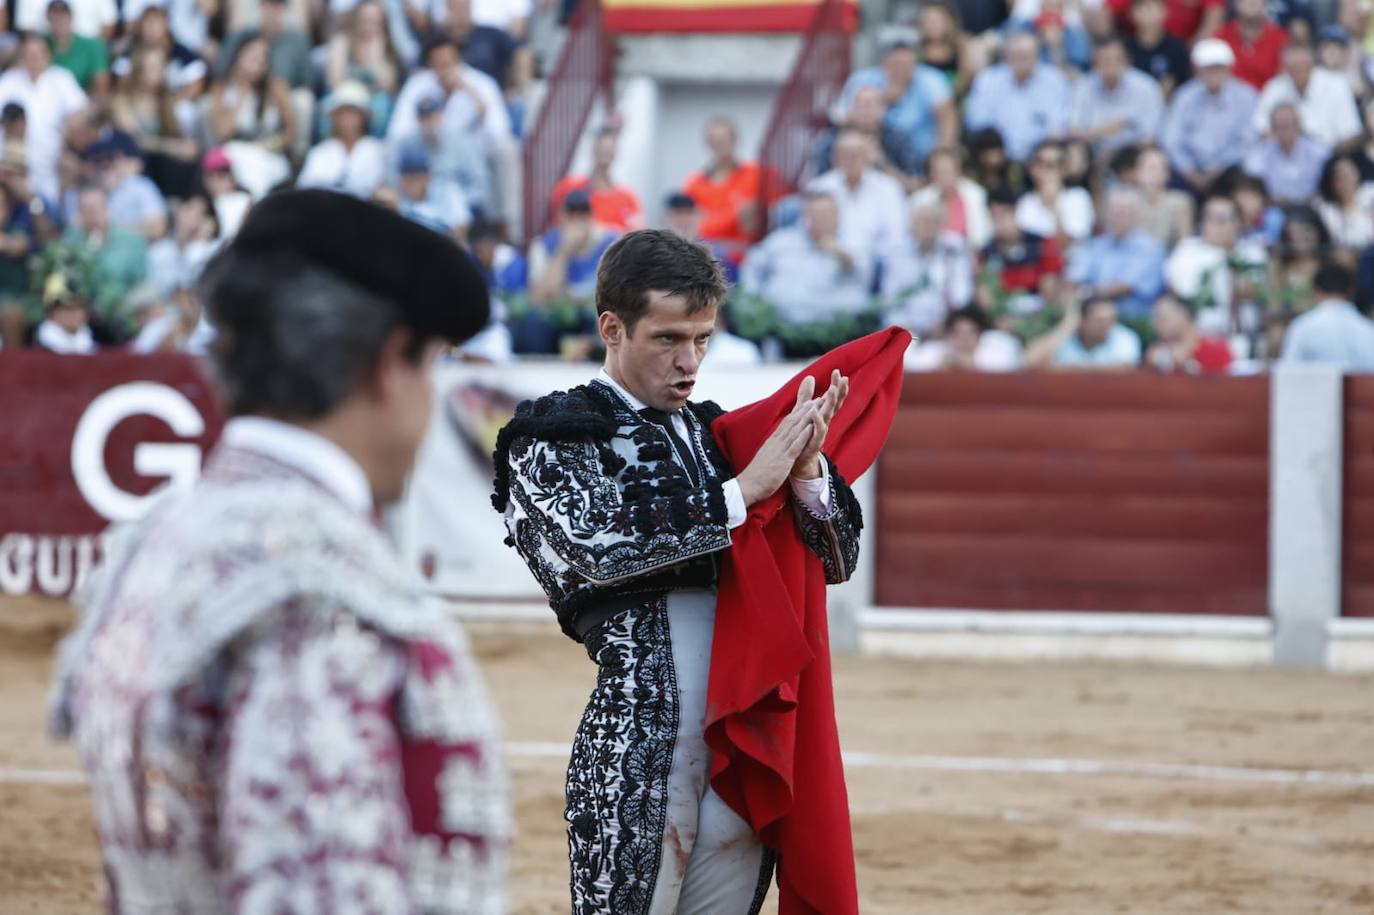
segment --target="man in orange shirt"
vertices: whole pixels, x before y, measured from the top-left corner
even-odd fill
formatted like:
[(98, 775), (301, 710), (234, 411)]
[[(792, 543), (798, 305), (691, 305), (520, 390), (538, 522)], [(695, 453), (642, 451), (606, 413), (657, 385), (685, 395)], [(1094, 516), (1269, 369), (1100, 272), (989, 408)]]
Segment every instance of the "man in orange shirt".
[(616, 185), (609, 174), (616, 158), (618, 142), (618, 130), (607, 126), (598, 131), (593, 148), (593, 168), (590, 176), (566, 176), (555, 186), (551, 204), (555, 212), (560, 212), (564, 200), (570, 192), (577, 190), (585, 191), (590, 199), (592, 216), (595, 222), (621, 233), (644, 227), (645, 223), (642, 207), (635, 193), (629, 187)]
[(711, 119), (706, 126), (705, 138), (712, 157), (707, 167), (690, 174), (682, 190), (694, 200), (701, 215), (700, 236), (703, 240), (716, 243), (727, 257), (737, 265), (762, 228), (758, 208), (760, 189), (760, 170), (757, 163), (739, 161), (736, 155), (738, 135), (735, 123), (726, 117), (718, 116)]

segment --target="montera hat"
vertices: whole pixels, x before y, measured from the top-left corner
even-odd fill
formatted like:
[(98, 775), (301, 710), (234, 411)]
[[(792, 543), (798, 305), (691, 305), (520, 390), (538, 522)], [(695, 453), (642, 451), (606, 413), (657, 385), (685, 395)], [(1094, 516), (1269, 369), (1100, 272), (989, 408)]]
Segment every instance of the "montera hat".
[[(451, 239), (377, 204), (332, 191), (309, 189), (273, 193), (255, 205), (219, 260), (229, 261), (234, 269), (252, 270), (256, 260), (266, 269), (294, 261), (327, 271), (393, 303), (418, 338), (462, 343), (483, 329), (489, 321), (490, 299), (486, 284), (471, 258)], [(222, 302), (217, 309), (254, 307), (251, 302)], [(255, 323), (251, 315), (243, 315), (246, 324)]]

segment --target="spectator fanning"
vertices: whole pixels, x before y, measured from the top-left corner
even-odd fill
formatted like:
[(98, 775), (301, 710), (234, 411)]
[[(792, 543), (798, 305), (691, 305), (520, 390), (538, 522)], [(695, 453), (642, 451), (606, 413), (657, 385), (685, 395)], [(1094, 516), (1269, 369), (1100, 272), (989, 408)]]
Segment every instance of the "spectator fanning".
[(1135, 190), (1122, 187), (1109, 192), (1106, 201), (1106, 231), (1076, 247), (1071, 253), (1068, 278), (1077, 285), (1080, 299), (1108, 298), (1117, 303), (1121, 314), (1130, 319), (1144, 320), (1154, 299), (1162, 290), (1162, 273), (1166, 250), (1157, 240), (1140, 228), (1141, 197)]
[(177, 100), (169, 85), (166, 54), (161, 48), (145, 47), (134, 52), (130, 68), (119, 80), (111, 105), (111, 119), (117, 128), (134, 138), (143, 156), (145, 173), (165, 196), (186, 197), (194, 191), (196, 183), (196, 164), (200, 151), (180, 114)]
[(361, 82), (345, 82), (338, 86), (326, 102), (331, 124), (331, 135), (315, 146), (307, 156), (297, 183), (301, 187), (322, 187), (341, 191), (363, 198), (370, 198), (386, 177), (386, 153), (384, 143), (368, 134), (372, 95)]
[(1031, 367), (1049, 367), (1064, 369), (1129, 371), (1138, 367), (1141, 357), (1141, 342), (1136, 333), (1120, 323), (1115, 300), (1096, 296), (1085, 301), (1080, 305), (1077, 299), (1071, 299), (1063, 317), (1056, 327), (1044, 336), (1031, 342), (1026, 348), (1026, 364)]
[(69, 71), (52, 65), (50, 49), (40, 34), (33, 32), (23, 36), (18, 63), (0, 75), (0, 105), (19, 104), (26, 114), (26, 140), (30, 178), (37, 190), (50, 200), (59, 197), (58, 163), (63, 146), (63, 127), (67, 117), (88, 105), (87, 97)]
[(1315, 288), (1320, 301), (1312, 310), (1294, 319), (1286, 333), (1282, 350), (1282, 361), (1286, 363), (1321, 363), (1335, 365), (1348, 372), (1374, 372), (1374, 323), (1360, 314), (1352, 302), (1355, 284), (1352, 272), (1341, 264), (1328, 263), (1319, 270), (1316, 277)]
[(1022, 347), (1016, 338), (1002, 331), (993, 329), (991, 320), (983, 309), (974, 304), (951, 312), (944, 321), (944, 339), (922, 341), (918, 347), (908, 351), (904, 367), (909, 371), (961, 371), (1006, 372), (1020, 368)]
[(555, 187), (553, 194), (553, 207), (558, 208), (567, 194), (575, 190), (585, 191), (590, 199), (593, 217), (601, 224), (621, 232), (644, 227), (644, 217), (641, 204), (633, 191), (626, 186), (617, 185), (612, 178), (611, 171), (617, 155), (619, 130), (606, 126), (598, 132), (593, 147), (593, 165), (591, 174), (583, 177), (566, 176)]
[(1292, 104), (1299, 113), (1304, 133), (1331, 148), (1336, 148), (1355, 140), (1362, 134), (1358, 108), (1348, 80), (1342, 75), (1317, 67), (1312, 46), (1293, 42), (1283, 52), (1283, 72), (1269, 81), (1264, 88), (1253, 116), (1253, 127), (1258, 134), (1269, 131), (1272, 112), (1280, 104)]
[(1252, 124), (1258, 102), (1255, 90), (1233, 76), (1234, 54), (1228, 45), (1214, 38), (1198, 42), (1192, 52), (1192, 63), (1197, 75), (1173, 94), (1160, 139), (1174, 169), (1196, 193), (1202, 193), (1226, 170), (1238, 164), (1255, 139)]
[(83, 90), (99, 101), (107, 99), (110, 86), (110, 72), (108, 54), (105, 44), (100, 38), (77, 34), (75, 30), (72, 9), (68, 0), (52, 0), (47, 9), (48, 37), (54, 64), (71, 72)]
[(885, 108), (887, 125), (908, 137), (918, 166), (935, 146), (952, 144), (958, 136), (958, 119), (949, 82), (939, 70), (918, 64), (916, 48), (907, 42), (894, 42), (885, 48), (880, 66), (858, 70), (850, 76), (841, 95), (839, 121), (846, 124), (852, 116), (855, 98), (860, 89), (867, 87), (879, 89)]
[(1327, 163), (1319, 183), (1320, 199), (1316, 204), (1316, 208), (1335, 244), (1357, 251), (1374, 245), (1374, 184), (1362, 181), (1356, 159), (1348, 154), (1334, 157)]
[(1019, 162), (1027, 158), (1042, 140), (1062, 134), (1069, 123), (1071, 88), (1060, 69), (1039, 61), (1039, 44), (1034, 34), (1019, 30), (1006, 41), (1005, 61), (982, 72), (975, 79), (965, 107), (965, 118), (968, 129), (974, 131), (990, 127), (999, 131), (1011, 159)]
[(721, 246), (737, 267), (747, 247), (759, 233), (761, 224), (759, 218), (760, 174), (758, 163), (738, 160), (738, 131), (734, 120), (717, 115), (706, 124), (705, 141), (711, 157), (706, 167), (690, 174), (682, 191), (693, 198), (701, 213), (700, 233), (703, 238)]
[(1070, 240), (1077, 241), (1088, 237), (1092, 231), (1094, 219), (1092, 196), (1082, 188), (1065, 186), (1064, 173), (1066, 156), (1064, 144), (1047, 140), (1039, 145), (1032, 156), (1029, 168), (1033, 186), (1018, 202), (1016, 214), (1018, 224), (1024, 231), (1036, 235), (1056, 238), (1062, 246)]
[(1113, 36), (1099, 41), (1094, 52), (1092, 73), (1078, 82), (1074, 92), (1071, 121), (1072, 135), (1090, 142), (1097, 153), (1109, 152), (1130, 144), (1152, 141), (1157, 133), (1163, 116), (1163, 97), (1158, 83), (1147, 74), (1130, 66), (1126, 50), (1120, 38)]
[(1216, 37), (1231, 47), (1236, 60), (1235, 76), (1259, 90), (1279, 73), (1282, 53), (1289, 40), (1288, 33), (1269, 18), (1266, 0), (1235, 0), (1235, 17), (1216, 32)]
[(880, 155), (871, 136), (847, 130), (837, 138), (834, 150), (834, 168), (813, 181), (809, 189), (832, 197), (839, 206), (839, 232), (842, 243), (851, 251), (862, 250), (871, 256), (883, 247), (897, 242), (905, 230), (903, 205), (905, 191), (901, 183), (875, 167)]
[(1304, 202), (1316, 191), (1323, 167), (1329, 156), (1329, 150), (1325, 145), (1303, 134), (1297, 109), (1292, 104), (1284, 103), (1273, 107), (1270, 117), (1271, 128), (1269, 137), (1250, 150), (1244, 161), (1245, 171), (1263, 181), (1269, 196), (1279, 204)]
[(1184, 41), (1169, 33), (1165, 28), (1165, 5), (1163, 0), (1133, 0), (1130, 6), (1130, 17), (1135, 30), (1124, 39), (1132, 67), (1149, 74), (1157, 80), (1165, 97), (1169, 97), (1177, 87), (1188, 81), (1192, 75), (1188, 48)]
[(987, 206), (987, 194), (982, 186), (963, 175), (962, 152), (956, 147), (940, 147), (933, 151), (927, 161), (929, 183), (911, 197), (912, 206), (924, 206), (938, 203), (944, 215), (943, 230), (963, 238), (974, 251), (981, 250), (991, 238), (991, 229)]
[(287, 155), (304, 125), (298, 123), (287, 83), (271, 74), (268, 64), (268, 44), (262, 36), (255, 36), (244, 39), (229, 64), (227, 74), (213, 89), (210, 107), (211, 131), (216, 143), (221, 144), (232, 164), (235, 177), (256, 199), (290, 178), (291, 168)]
[(922, 336), (941, 326), (949, 312), (970, 304), (974, 289), (973, 263), (967, 243), (958, 235), (942, 230), (945, 216), (939, 203), (932, 202), (912, 206), (910, 234), (882, 252), (882, 280), (881, 291), (886, 323), (903, 325), (914, 334)]
[(1162, 373), (1222, 375), (1226, 373), (1232, 361), (1231, 351), (1224, 340), (1204, 336), (1197, 328), (1193, 309), (1174, 295), (1165, 294), (1154, 303), (1150, 325), (1157, 339), (1146, 352), (1144, 362), (1146, 366)]
[(867, 305), (872, 273), (869, 253), (865, 250), (848, 248), (840, 239), (840, 211), (834, 197), (813, 190), (805, 196), (802, 224), (776, 230), (750, 252), (741, 269), (741, 289), (771, 304), (781, 325), (795, 327), (822, 322), (840, 315), (859, 315)]

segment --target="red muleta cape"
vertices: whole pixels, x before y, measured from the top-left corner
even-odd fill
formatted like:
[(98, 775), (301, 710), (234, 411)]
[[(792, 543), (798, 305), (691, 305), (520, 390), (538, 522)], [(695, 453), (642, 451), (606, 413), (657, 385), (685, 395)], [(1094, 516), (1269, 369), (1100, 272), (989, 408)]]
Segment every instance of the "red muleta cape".
[[(712, 787), (779, 856), (780, 915), (846, 915), (858, 912), (852, 837), (833, 701), (824, 573), (819, 560), (802, 542), (787, 503), (786, 486), (779, 493), (750, 507), (747, 521), (735, 531), (721, 567), (707, 701), (705, 740), (712, 749)], [(846, 480), (854, 480), (872, 464), (885, 441), (900, 397), (904, 354), (912, 337), (905, 330), (890, 328), (839, 347), (816, 361), (770, 397), (717, 418), (711, 430), (733, 469), (742, 470), (794, 404), (799, 383), (808, 375), (817, 379), (816, 397), (828, 388), (833, 368), (850, 378), (849, 396), (830, 426), (824, 450)]]

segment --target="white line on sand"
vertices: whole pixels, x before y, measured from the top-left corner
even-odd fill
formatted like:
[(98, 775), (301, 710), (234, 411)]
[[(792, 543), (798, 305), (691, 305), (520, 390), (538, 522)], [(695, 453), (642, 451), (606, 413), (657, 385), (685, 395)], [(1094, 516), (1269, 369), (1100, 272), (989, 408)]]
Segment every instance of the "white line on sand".
[[(843, 756), (848, 769), (905, 770), (999, 774), (1020, 774), (1066, 776), (1118, 776), (1165, 779), (1356, 787), (1374, 787), (1374, 772), (1359, 771), (1268, 768), (1061, 758), (1026, 758), (919, 755), (909, 756), (860, 752), (850, 752)], [(0, 767), (0, 783), (73, 785), (85, 782), (82, 774), (76, 771)], [(507, 745), (507, 753), (513, 759), (568, 759), (569, 745), (544, 742), (516, 742)]]

